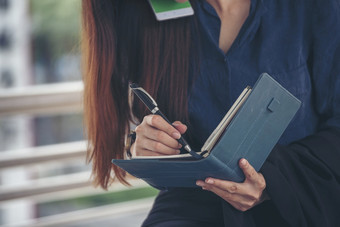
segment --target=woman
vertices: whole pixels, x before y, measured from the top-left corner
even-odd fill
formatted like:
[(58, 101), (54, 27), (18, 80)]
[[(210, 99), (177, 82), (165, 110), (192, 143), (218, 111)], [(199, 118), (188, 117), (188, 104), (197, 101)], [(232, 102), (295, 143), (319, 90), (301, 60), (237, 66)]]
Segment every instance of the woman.
[[(337, 161), (340, 157), (340, 0), (223, 0), (202, 0), (192, 1), (196, 16), (163, 22), (156, 21), (146, 0), (123, 1), (119, 0), (83, 0), (83, 17), (84, 27), (83, 42), (85, 61), (85, 116), (90, 145), (89, 156), (93, 163), (93, 172), (97, 184), (106, 189), (112, 179), (112, 169), (116, 178), (125, 184), (124, 173), (117, 167), (110, 164), (111, 159), (124, 158), (124, 143), (131, 122), (137, 124), (135, 141), (129, 151), (134, 155), (165, 155), (179, 153), (180, 147), (176, 139), (184, 133), (192, 147), (199, 148), (221, 119), (241, 91), (246, 85), (253, 84), (262, 72), (267, 72), (302, 101), (303, 105), (258, 173), (242, 158), (239, 163), (247, 178), (242, 184), (210, 178), (197, 181), (198, 188), (174, 188), (160, 193), (143, 226), (336, 226), (339, 221), (336, 209), (340, 204), (340, 169)], [(169, 118), (175, 123), (171, 126), (158, 116), (152, 116), (138, 100), (129, 100), (128, 82), (137, 82), (154, 97)]]

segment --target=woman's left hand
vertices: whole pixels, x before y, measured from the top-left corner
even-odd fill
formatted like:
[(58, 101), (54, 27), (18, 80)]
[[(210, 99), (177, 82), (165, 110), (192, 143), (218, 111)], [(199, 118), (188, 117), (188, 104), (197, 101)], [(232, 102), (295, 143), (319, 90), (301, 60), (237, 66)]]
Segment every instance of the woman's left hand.
[(197, 185), (202, 187), (202, 189), (211, 191), (219, 196), (229, 203), (235, 208), (241, 211), (246, 211), (250, 209), (260, 203), (264, 201), (267, 197), (264, 191), (266, 184), (265, 180), (262, 174), (258, 172), (251, 166), (247, 160), (241, 159), (239, 163), (240, 168), (242, 169), (246, 178), (243, 183), (238, 183), (224, 180), (216, 179), (209, 177), (204, 181), (198, 180), (196, 183)]

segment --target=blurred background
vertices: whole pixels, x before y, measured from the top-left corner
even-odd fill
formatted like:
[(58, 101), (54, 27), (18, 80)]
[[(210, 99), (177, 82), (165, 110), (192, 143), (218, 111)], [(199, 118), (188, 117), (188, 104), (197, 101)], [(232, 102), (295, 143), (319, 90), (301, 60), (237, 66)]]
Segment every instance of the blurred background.
[(85, 157), (86, 142), (83, 135), (81, 65), (80, 40), (81, 24), (80, 14), (81, 8), (81, 0), (0, 0), (0, 226), (139, 226), (150, 208), (157, 191), (139, 180), (131, 179), (132, 187), (125, 187), (116, 183), (107, 191), (92, 187), (89, 179), (91, 166), (86, 164)]

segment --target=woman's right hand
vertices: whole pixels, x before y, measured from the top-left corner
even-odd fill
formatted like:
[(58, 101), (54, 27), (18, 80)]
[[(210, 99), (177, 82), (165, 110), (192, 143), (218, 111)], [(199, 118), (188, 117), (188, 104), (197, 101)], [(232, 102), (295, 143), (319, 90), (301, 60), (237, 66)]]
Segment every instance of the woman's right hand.
[(181, 146), (177, 140), (187, 130), (187, 126), (178, 121), (174, 122), (172, 126), (167, 122), (159, 115), (146, 115), (141, 124), (136, 127), (136, 139), (134, 143), (131, 148), (131, 152), (132, 156), (149, 156), (172, 155), (179, 154)]

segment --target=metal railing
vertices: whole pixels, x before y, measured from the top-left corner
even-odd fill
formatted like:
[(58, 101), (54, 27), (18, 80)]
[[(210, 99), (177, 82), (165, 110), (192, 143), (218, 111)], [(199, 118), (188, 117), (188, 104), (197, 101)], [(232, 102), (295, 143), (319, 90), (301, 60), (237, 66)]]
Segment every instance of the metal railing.
[(45, 146), (29, 148), (13, 151), (6, 151), (0, 153), (0, 169), (24, 165), (36, 164), (50, 161), (54, 161), (73, 158), (83, 158), (85, 161), (86, 151), (86, 141), (78, 141), (80, 142), (75, 142), (53, 145)]
[[(83, 210), (75, 211), (57, 215), (55, 215), (52, 217), (45, 217), (38, 219), (12, 225), (7, 225), (2, 227), (59, 227), (64, 225), (68, 225), (76, 223), (80, 226), (87, 222), (92, 221), (96, 222), (96, 226), (108, 226), (106, 225), (101, 225), (99, 220), (107, 218), (116, 218), (123, 217), (130, 221), (124, 225), (132, 224), (129, 216), (134, 215), (141, 213), (145, 213), (145, 211), (150, 209), (153, 199), (151, 198), (147, 198), (145, 199), (139, 199), (135, 201), (131, 201), (118, 204), (108, 205), (103, 206), (94, 208), (90, 208)], [(115, 226), (114, 220), (109, 226)], [(116, 223), (120, 226), (125, 226), (120, 223)], [(140, 223), (136, 223), (135, 227), (136, 225)]]
[[(76, 111), (81, 111), (82, 105), (82, 93), (83, 87), (82, 82), (72, 82), (66, 83), (46, 85), (42, 85), (17, 89), (12, 89), (0, 90), (0, 117), (5, 116), (11, 116), (17, 114), (33, 114), (60, 113)], [(18, 186), (0, 186), (0, 204), (4, 204), (11, 201), (30, 198), (37, 202), (73, 198), (81, 196), (96, 195), (107, 192), (100, 189), (95, 189), (91, 184), (90, 178), (91, 176), (90, 171), (76, 173), (32, 180)], [(85, 165), (86, 147), (86, 140), (76, 142), (29, 148), (13, 151), (0, 152), (0, 171), (25, 166), (33, 166), (39, 164), (47, 165), (50, 162), (65, 162), (66, 160), (83, 159)], [(152, 199), (142, 199), (142, 200), (126, 202), (118, 204), (100, 207), (91, 208), (84, 210), (31, 220), (25, 223), (15, 223), (15, 226), (60, 226), (65, 224), (83, 222), (95, 218), (119, 215), (130, 214), (134, 212), (146, 211), (151, 207)], [(118, 191), (147, 187), (145, 183), (137, 179), (133, 179), (129, 181), (133, 187), (128, 188), (117, 183), (114, 183), (110, 191)]]
[(82, 98), (83, 84), (80, 80), (76, 82), (72, 82), (52, 84), (22, 87), (11, 89), (0, 89), (0, 116), (4, 116), (27, 113), (32, 114), (55, 113), (55, 112), (59, 113), (71, 111), (81, 111), (82, 107)]

